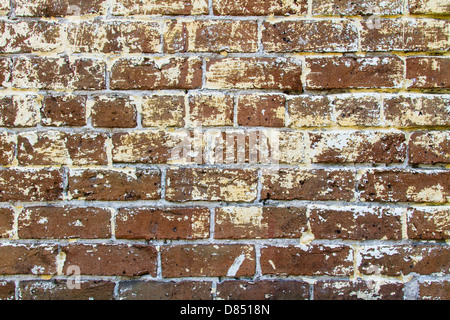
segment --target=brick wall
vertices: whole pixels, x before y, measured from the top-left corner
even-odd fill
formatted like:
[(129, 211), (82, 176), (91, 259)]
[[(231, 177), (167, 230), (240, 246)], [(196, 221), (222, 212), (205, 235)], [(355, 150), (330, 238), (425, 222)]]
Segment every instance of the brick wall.
[(450, 112), (449, 5), (445, 1), (417, 0), (89, 0), (0, 0), (0, 299), (136, 299), (449, 299), (450, 237)]

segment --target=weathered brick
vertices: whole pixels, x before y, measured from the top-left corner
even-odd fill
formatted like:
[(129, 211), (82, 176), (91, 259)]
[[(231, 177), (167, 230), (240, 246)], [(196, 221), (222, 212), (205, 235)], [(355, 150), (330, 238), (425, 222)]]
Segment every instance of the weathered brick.
[(74, 265), (79, 267), (82, 275), (111, 276), (136, 276), (147, 275), (156, 276), (157, 261), (157, 253), (156, 248), (150, 245), (102, 244), (94, 244), (92, 245), (69, 245), (61, 248), (66, 255), (66, 258), (63, 270), (64, 274), (68, 274), (68, 267)]
[(127, 90), (128, 89), (154, 90), (159, 89), (192, 89), (201, 87), (202, 77), (201, 67), (202, 63), (199, 57), (191, 57), (151, 58), (147, 57), (145, 58), (119, 59), (112, 67), (111, 76), (111, 89)]
[(404, 287), (403, 283), (397, 282), (386, 282), (382, 280), (374, 281), (376, 280), (363, 280), (359, 279), (355, 281), (337, 280), (320, 280), (314, 284), (314, 300), (403, 300), (404, 296)]
[(67, 26), (68, 39), (70, 47), (73, 52), (112, 53), (156, 53), (161, 51), (161, 39), (159, 31), (159, 24), (156, 22), (132, 21), (124, 21), (98, 22), (87, 21), (89, 22), (72, 23)]
[(445, 57), (408, 57), (406, 60), (406, 72), (407, 86), (411, 88), (450, 88), (450, 74), (446, 71), (450, 69), (450, 60)]
[(358, 51), (358, 32), (356, 26), (347, 20), (301, 20), (297, 21), (265, 22), (263, 25), (262, 38), (262, 42), (265, 51), (270, 52), (353, 52)]
[(362, 94), (344, 94), (335, 96), (334, 103), (336, 122), (339, 126), (376, 126), (380, 124), (381, 110), (381, 104), (380, 100), (377, 96)]
[(311, 246), (303, 247), (289, 246), (285, 247), (277, 246), (265, 246), (261, 248), (261, 270), (263, 275), (303, 275), (307, 276), (322, 275), (344, 276), (352, 274), (353, 270), (353, 252), (351, 248), (347, 246), (337, 245), (313, 245)]
[(286, 99), (283, 95), (267, 94), (242, 94), (237, 97), (238, 114), (237, 119), (238, 125), (245, 126), (283, 127), (285, 124), (285, 113), (286, 109), (285, 107)]
[(42, 101), (42, 106), (40, 114), (41, 116), (41, 123), (45, 126), (86, 126), (86, 106), (87, 96), (81, 96), (68, 94), (66, 95), (55, 95), (45, 96)]
[(0, 12), (1, 14), (5, 14), (9, 12), (10, 8), (10, 1), (8, 0), (0, 0)]
[(234, 100), (232, 96), (225, 94), (194, 94), (189, 96), (189, 120), (192, 125), (197, 126), (199, 125), (204, 126), (229, 126), (233, 124), (233, 116)]
[(409, 163), (418, 164), (450, 163), (450, 131), (422, 131), (412, 133), (410, 137), (409, 148)]
[(8, 87), (9, 86), (9, 82), (11, 79), (12, 63), (11, 59), (4, 57), (0, 57), (0, 86), (4, 87)]
[(302, 70), (301, 61), (293, 58), (223, 58), (221, 59), (212, 59), (208, 61), (206, 65), (206, 87), (212, 89), (274, 89), (295, 90), (302, 91), (301, 74)]
[(198, 20), (188, 21), (182, 21), (172, 20), (165, 25), (167, 30), (164, 35), (164, 45), (165, 51), (169, 53), (182, 52), (256, 52), (258, 49), (257, 36), (258, 30), (256, 21), (213, 20), (211, 21)]
[(332, 124), (332, 117), (333, 107), (331, 101), (328, 96), (308, 96), (297, 96), (287, 101), (289, 118), (288, 122), (290, 127), (298, 128), (301, 127), (317, 127), (328, 126)]
[(83, 133), (68, 133), (56, 131), (48, 131), (44, 132), (26, 132), (18, 134), (18, 159), (20, 164), (25, 165), (55, 165), (64, 164), (87, 165), (96, 165), (107, 164), (106, 145), (106, 135), (102, 133), (89, 132)]
[(97, 14), (106, 14), (108, 1), (104, 0), (94, 0), (90, 1), (80, 0), (36, 0), (32, 6), (28, 0), (15, 0), (15, 12), (17, 16), (46, 17), (51, 17), (74, 16)]
[(92, 102), (89, 102), (91, 107), (91, 122), (94, 127), (99, 127), (114, 128), (118, 127), (123, 128), (134, 128), (138, 124), (136, 119), (137, 115), (136, 107), (132, 100), (130, 97), (110, 96), (100, 96), (94, 98)]
[(45, 206), (41, 207), (30, 207), (23, 209), (18, 218), (18, 234), (20, 239), (55, 239), (78, 238), (92, 239), (103, 238), (109, 238), (111, 235), (110, 227), (111, 213), (108, 209), (104, 209), (91, 207), (68, 207)]
[(407, 215), (407, 231), (409, 239), (432, 240), (444, 240), (450, 238), (450, 207), (414, 207), (408, 208)]
[(68, 281), (74, 281), (69, 279), (70, 280), (53, 280), (49, 281), (37, 280), (31, 280), (21, 281), (19, 284), (19, 291), (18, 295), (21, 300), (112, 300), (114, 295), (115, 282), (103, 280), (83, 280), (79, 282), (79, 288), (72, 289), (68, 287)]
[(405, 48), (405, 39), (404, 35), (405, 27), (405, 22), (401, 19), (385, 19), (377, 18), (376, 20), (369, 17), (369, 19), (360, 21), (362, 28), (360, 32), (361, 42), (361, 51), (403, 51)]
[(56, 22), (48, 21), (21, 21), (17, 22), (1, 21), (0, 24), (0, 31), (8, 40), (0, 44), (0, 51), (3, 53), (16, 53), (45, 52), (52, 51), (59, 48), (62, 44), (61, 37), (61, 25)]
[(57, 266), (56, 262), (58, 246), (46, 245), (37, 245), (29, 244), (31, 245), (17, 244), (0, 244), (0, 274), (3, 275), (29, 274), (40, 275), (51, 275), (56, 274), (56, 270)]
[(15, 155), (16, 139), (14, 135), (9, 133), (5, 131), (1, 131), (0, 134), (0, 165), (8, 165), (12, 164), (13, 161), (15, 157)]
[(450, 300), (450, 281), (446, 280), (440, 280), (442, 281), (437, 280), (433, 281), (434, 280), (426, 280), (419, 283), (419, 300)]
[(400, 163), (404, 161), (406, 157), (406, 139), (405, 134), (401, 132), (383, 131), (345, 131), (341, 132), (323, 132), (317, 133), (313, 132), (309, 134), (309, 138), (310, 144), (308, 153), (312, 163), (366, 163)]
[(121, 281), (119, 284), (118, 294), (120, 300), (212, 300), (212, 284), (208, 281), (173, 281), (167, 282), (155, 281), (132, 280), (128, 281)]
[(336, 206), (324, 207), (323, 206), (310, 208), (309, 220), (311, 231), (314, 235), (315, 239), (337, 239), (360, 240), (369, 240), (382, 239), (401, 240), (402, 236), (402, 224), (401, 220), (402, 210), (392, 208), (374, 207), (340, 207)]
[(30, 169), (20, 168), (8, 169), (0, 170), (0, 201), (53, 201), (62, 199), (63, 185), (62, 171), (55, 169)]
[(412, 14), (448, 14), (450, 11), (450, 5), (445, 1), (423, 0), (410, 0), (409, 3), (409, 12)]
[(403, 4), (402, 0), (391, 0), (387, 1), (379, 0), (371, 0), (367, 1), (361, 0), (319, 0), (312, 3), (312, 14), (315, 15), (383, 15), (395, 15), (403, 13)]
[(448, 202), (450, 198), (450, 171), (432, 171), (410, 170), (411, 169), (376, 170), (370, 169), (365, 171), (360, 181), (358, 188), (360, 192), (362, 201), (400, 202), (422, 202), (441, 203)]
[[(198, 160), (202, 163), (204, 142), (201, 134), (194, 134), (189, 131), (176, 131), (176, 132), (156, 130), (148, 130), (144, 131), (135, 131), (113, 134), (112, 138), (113, 146), (112, 154), (113, 162), (120, 163), (189, 163)], [(189, 152), (198, 152), (199, 158)]]
[(251, 282), (253, 281), (235, 280), (229, 280), (218, 283), (216, 296), (220, 299), (227, 300), (309, 300), (309, 285), (306, 281), (292, 280), (262, 280)]
[(403, 82), (403, 60), (395, 56), (384, 56), (382, 57), (330, 57), (306, 58), (306, 69), (310, 71), (306, 76), (306, 87), (310, 89), (333, 89), (356, 88), (398, 88), (402, 86)]
[(142, 125), (144, 127), (184, 127), (185, 109), (185, 95), (156, 95), (144, 97), (143, 96), (141, 109)]
[(119, 209), (116, 215), (115, 230), (115, 236), (119, 239), (143, 239), (147, 240), (156, 239), (200, 239), (209, 237), (209, 209), (205, 208), (154, 208), (140, 207), (138, 208), (125, 208)]
[(269, 171), (263, 172), (261, 196), (262, 199), (287, 200), (338, 200), (349, 201), (354, 198), (355, 176), (355, 172), (350, 170), (307, 169), (281, 169), (274, 172)]
[(69, 171), (69, 183), (68, 190), (71, 196), (75, 199), (115, 201), (148, 200), (158, 199), (160, 196), (160, 172), (152, 169), (141, 169), (117, 171), (102, 169), (74, 169)]
[(272, 0), (213, 0), (213, 8), (214, 14), (219, 15), (255, 16), (256, 15), (278, 15), (301, 14), (306, 14), (308, 5), (306, 0), (297, 1), (295, 0), (279, 0), (281, 1)]
[(224, 207), (216, 209), (215, 214), (215, 238), (220, 239), (243, 239), (262, 238), (266, 239), (275, 238), (300, 238), (303, 232), (307, 231), (307, 224), (306, 207)]
[(166, 199), (170, 201), (179, 201), (177, 202), (202, 200), (211, 201), (230, 201), (249, 202), (256, 199), (257, 187), (257, 171), (250, 169), (217, 169), (177, 168), (171, 168), (167, 171), (166, 192)]
[(448, 96), (442, 95), (390, 95), (385, 97), (384, 102), (384, 112), (386, 125), (390, 126), (401, 127), (430, 126), (450, 126), (450, 100)]
[(112, 8), (112, 14), (115, 15), (193, 15), (208, 14), (208, 0), (116, 0)]
[(14, 300), (15, 298), (15, 283), (12, 281), (0, 281), (0, 300)]
[(416, 245), (412, 246), (406, 245), (398, 245), (396, 246), (366, 246), (359, 251), (359, 271), (365, 275), (379, 275), (394, 276), (407, 275), (411, 273), (415, 273), (423, 275), (429, 275), (435, 273), (447, 274), (450, 266), (450, 251), (448, 246), (432, 245)]
[(163, 277), (171, 278), (176, 277), (213, 277), (217, 276), (222, 277), (226, 276), (231, 277), (250, 276), (255, 274), (255, 251), (253, 246), (249, 245), (230, 244), (218, 245), (207, 245), (182, 245), (164, 246), (161, 250), (161, 264)]
[(0, 207), (0, 239), (3, 238), (9, 238), (13, 235), (14, 231), (14, 210), (11, 208), (2, 207), (1, 209)]
[(7, 127), (29, 127), (36, 126), (39, 122), (39, 109), (40, 107), (36, 96), (28, 95), (20, 96), (22, 95), (15, 95), (11, 96), (7, 96), (0, 98), (0, 126)]
[(105, 88), (105, 76), (106, 66), (104, 62), (98, 59), (82, 58), (70, 58), (67, 56), (57, 58), (49, 57), (20, 57), (15, 59), (13, 67), (12, 78), (12, 82), (15, 87), (25, 89), (29, 88), (34, 89), (65, 90), (99, 90)]

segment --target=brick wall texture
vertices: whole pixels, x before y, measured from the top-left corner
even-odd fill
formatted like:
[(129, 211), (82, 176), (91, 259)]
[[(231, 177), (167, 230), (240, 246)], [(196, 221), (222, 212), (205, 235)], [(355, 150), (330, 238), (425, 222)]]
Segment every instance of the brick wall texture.
[(0, 299), (399, 299), (450, 299), (450, 4), (441, 0), (0, 0)]

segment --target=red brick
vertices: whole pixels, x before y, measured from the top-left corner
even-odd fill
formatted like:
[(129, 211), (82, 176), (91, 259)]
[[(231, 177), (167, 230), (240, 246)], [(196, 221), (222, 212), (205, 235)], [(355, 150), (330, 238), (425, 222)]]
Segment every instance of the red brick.
[(257, 36), (258, 29), (256, 21), (213, 20), (213, 21), (196, 20), (190, 21), (181, 21), (172, 20), (166, 26), (166, 30), (164, 44), (165, 51), (169, 53), (182, 52), (255, 52), (258, 50)]
[(106, 68), (105, 63), (97, 59), (81, 58), (70, 59), (66, 56), (57, 58), (43, 57), (20, 57), (15, 59), (12, 74), (12, 82), (15, 87), (23, 89), (28, 89), (69, 90), (96, 90), (105, 89), (106, 84), (105, 79)]
[(4, 207), (0, 208), (0, 239), (3, 238), (8, 238), (12, 237), (14, 230), (14, 210), (10, 208), (2, 208)]
[(339, 280), (321, 280), (314, 284), (314, 300), (404, 300), (404, 287), (403, 283), (397, 282), (389, 282), (369, 280), (363, 280), (359, 279), (355, 281)]
[(15, 283), (12, 281), (0, 281), (0, 300), (14, 300), (15, 298)]
[(86, 104), (87, 98), (86, 96), (66, 95), (61, 96), (45, 96), (42, 102), (41, 115), (41, 121), (43, 125), (48, 126), (86, 126)]
[(406, 157), (406, 151), (405, 134), (401, 132), (367, 131), (347, 131), (343, 132), (335, 132), (309, 133), (309, 139), (310, 143), (309, 150), (309, 156), (314, 164), (323, 162), (328, 163), (378, 163), (400, 163), (404, 161)]
[(115, 236), (119, 239), (143, 239), (147, 240), (156, 239), (200, 239), (209, 237), (209, 209), (205, 208), (151, 208), (142, 207), (138, 208), (121, 208), (116, 215), (115, 230)]
[(450, 74), (447, 72), (450, 68), (450, 60), (446, 57), (408, 57), (406, 60), (406, 75), (408, 88), (450, 88)]
[(68, 133), (56, 131), (49, 131), (45, 132), (29, 132), (18, 134), (18, 159), (20, 164), (25, 165), (56, 165), (61, 164), (92, 165), (107, 164), (106, 145), (105, 147), (106, 138), (106, 134), (92, 132), (82, 133)]
[(104, 53), (157, 53), (161, 51), (161, 37), (159, 31), (159, 24), (155, 22), (131, 21), (115, 21), (107, 22), (87, 21), (89, 22), (72, 23), (67, 26), (68, 40), (73, 52)]
[(15, 157), (15, 153), (16, 139), (14, 135), (9, 133), (5, 131), (1, 131), (3, 132), (0, 132), (0, 165), (11, 165)]
[(62, 199), (63, 186), (62, 171), (55, 169), (10, 169), (0, 170), (0, 201), (53, 201)]
[(384, 102), (384, 110), (386, 125), (397, 127), (433, 126), (450, 126), (450, 100), (448, 97), (441, 95), (390, 95), (385, 97)]
[(448, 14), (450, 10), (450, 6), (447, 2), (443, 1), (444, 2), (438, 2), (431, 0), (410, 0), (409, 3), (409, 12), (412, 14)]
[(55, 239), (78, 238), (92, 239), (103, 238), (109, 238), (111, 234), (110, 230), (111, 210), (91, 207), (66, 207), (46, 206), (44, 207), (30, 207), (23, 209), (18, 218), (18, 234), (20, 239)]
[(112, 15), (193, 15), (208, 14), (208, 0), (160, 0), (156, 1), (152, 0), (118, 0), (113, 4), (112, 11)]
[(307, 231), (307, 224), (306, 207), (222, 207), (215, 210), (215, 231), (214, 236), (218, 239), (247, 239), (262, 238), (266, 239), (275, 238), (300, 238), (303, 232)]
[(306, 96), (297, 96), (288, 100), (288, 122), (289, 126), (294, 128), (305, 127), (320, 127), (332, 125), (332, 118), (333, 108), (331, 100), (328, 96)]
[(176, 57), (160, 59), (156, 58), (149, 58), (120, 59), (112, 66), (111, 77), (111, 89), (125, 90), (134, 89), (146, 90), (169, 89), (192, 89), (201, 87), (202, 77), (201, 67), (202, 63), (200, 58), (196, 57), (184, 58), (186, 57)]
[(262, 199), (284, 200), (337, 200), (350, 201), (354, 198), (355, 176), (355, 172), (348, 170), (306, 169), (281, 169), (276, 172), (269, 172), (263, 173), (261, 196)]
[(352, 95), (342, 94), (344, 95), (339, 95), (334, 98), (334, 103), (336, 122), (338, 125), (343, 127), (350, 126), (376, 126), (380, 124), (381, 116), (381, 104), (380, 99), (376, 96), (361, 94), (350, 94)]
[(407, 215), (407, 231), (409, 239), (430, 240), (444, 240), (450, 238), (450, 207), (428, 207), (424, 208), (418, 207), (414, 208), (408, 208)]
[(40, 275), (51, 275), (56, 274), (56, 268), (57, 246), (43, 245), (3, 244), (0, 247), (0, 275), (7, 275), (29, 274)]
[(314, 1), (312, 5), (312, 11), (313, 15), (389, 15), (395, 15), (403, 13), (403, 2), (400, 0), (391, 0), (387, 1), (379, 0), (372, 0), (368, 1), (360, 0), (321, 0), (317, 1)]
[(359, 240), (370, 240), (381, 239), (402, 240), (402, 224), (401, 219), (402, 211), (394, 208), (373, 207), (314, 207), (310, 209), (309, 220), (311, 231), (314, 235), (315, 239), (336, 239)]
[(238, 112), (237, 119), (238, 125), (245, 126), (284, 127), (285, 123), (285, 106), (286, 100), (283, 95), (255, 94), (243, 94), (238, 96), (237, 100), (238, 108)]
[(289, 247), (269, 246), (265, 246), (261, 248), (261, 270), (263, 275), (302, 275), (309, 276), (320, 275), (347, 276), (353, 273), (353, 252), (350, 247), (338, 245), (333, 246), (317, 245), (302, 247), (287, 246)]
[(212, 300), (212, 284), (208, 281), (179, 281), (175, 282), (173, 281), (167, 282), (155, 281), (132, 280), (128, 281), (121, 281), (119, 284), (118, 294), (120, 300)]
[(61, 25), (56, 22), (46, 21), (28, 21), (12, 22), (2, 21), (0, 24), (0, 32), (9, 38), (8, 40), (0, 45), (0, 51), (3, 53), (20, 53), (43, 52), (49, 52), (57, 49), (62, 45), (61, 36)]
[(84, 170), (80, 169), (74, 170), (69, 171), (68, 190), (71, 196), (75, 199), (115, 201), (150, 200), (154, 200), (160, 198), (160, 172), (152, 169), (139, 169), (133, 170), (115, 171), (103, 169), (88, 169)]
[(361, 20), (362, 29), (360, 33), (361, 39), (361, 51), (403, 51), (405, 49), (405, 41), (404, 32), (405, 24), (403, 19), (386, 19), (377, 18), (373, 19)]
[(176, 201), (180, 202), (187, 201), (195, 201), (199, 200), (210, 201), (250, 202), (256, 199), (257, 185), (257, 171), (250, 169), (219, 169), (175, 168), (171, 168), (167, 171), (166, 192), (166, 199), (170, 201)]
[(185, 117), (185, 95), (155, 95), (143, 97), (141, 109), (142, 125), (144, 127), (184, 127), (185, 123), (184, 119)]
[(419, 300), (450, 300), (450, 281), (444, 280), (426, 280), (419, 283)]
[(301, 61), (291, 58), (223, 58), (221, 59), (212, 59), (208, 61), (206, 65), (206, 87), (212, 89), (274, 89), (295, 90), (302, 91), (301, 74), (302, 70)]
[(0, 57), (0, 86), (5, 87), (9, 85), (9, 81), (11, 80), (12, 64), (11, 59), (3, 57)]
[(309, 300), (309, 285), (306, 281), (290, 280), (261, 280), (253, 282), (251, 281), (238, 280), (238, 281), (229, 280), (218, 283), (216, 296), (220, 299), (227, 300)]
[(266, 52), (353, 52), (358, 51), (358, 32), (356, 26), (350, 22), (345, 20), (301, 20), (297, 21), (265, 22), (263, 25), (262, 38), (262, 43)]
[(234, 104), (234, 100), (232, 96), (225, 94), (194, 94), (189, 96), (189, 120), (191, 125), (198, 126), (199, 124), (202, 126), (228, 126), (233, 125)]
[(72, 289), (68, 287), (68, 281), (74, 281), (71, 279), (66, 280), (53, 280), (49, 281), (35, 280), (31, 280), (21, 281), (19, 285), (19, 295), (20, 300), (114, 300), (114, 294), (115, 282), (104, 280), (83, 280), (79, 282), (80, 288)]
[(432, 171), (410, 170), (392, 169), (394, 170), (374, 170), (370, 169), (365, 172), (362, 177), (358, 188), (360, 192), (362, 201), (400, 202), (419, 202), (442, 203), (448, 202), (450, 198), (450, 171)]
[(403, 83), (403, 62), (399, 57), (391, 56), (384, 56), (382, 57), (332, 57), (306, 58), (306, 68), (310, 70), (306, 77), (306, 87), (310, 89), (334, 89), (357, 88), (400, 88)]
[(9, 127), (31, 127), (36, 126), (39, 122), (39, 105), (36, 96), (28, 95), (22, 96), (16, 95), (0, 98), (0, 126)]
[(420, 164), (450, 163), (450, 131), (424, 131), (420, 132), (411, 133), (409, 145), (409, 163)]
[(120, 128), (133, 128), (138, 124), (136, 119), (137, 115), (136, 106), (129, 97), (101, 96), (93, 99), (91, 107), (91, 119), (93, 127)]
[(219, 15), (255, 16), (256, 15), (278, 15), (301, 14), (306, 14), (308, 5), (306, 0), (297, 1), (283, 0), (279, 1), (275, 0), (213, 0), (213, 8), (214, 14)]
[(166, 246), (161, 249), (161, 264), (163, 277), (171, 278), (176, 277), (222, 277), (226, 276), (237, 277), (254, 275), (255, 271), (255, 254), (254, 247), (250, 245), (229, 244), (217, 245), (182, 245)]
[(72, 16), (96, 14), (106, 14), (106, 10), (107, 0), (93, 0), (89, 1), (79, 0), (36, 0), (31, 7), (28, 0), (15, 0), (15, 12), (17, 16), (48, 17), (53, 17)]
[(66, 258), (63, 271), (66, 275), (69, 266), (78, 266), (82, 275), (111, 276), (136, 276), (147, 275), (156, 276), (157, 254), (156, 248), (150, 245), (102, 244), (94, 244), (92, 245), (69, 245), (62, 248), (62, 252), (66, 253)]
[(437, 245), (416, 245), (412, 246), (406, 245), (400, 245), (396, 246), (368, 246), (359, 251), (359, 271), (365, 275), (377, 275), (394, 276), (407, 275), (411, 273), (416, 273), (422, 275), (429, 275), (435, 273), (447, 274), (450, 266), (450, 252), (449, 247)]

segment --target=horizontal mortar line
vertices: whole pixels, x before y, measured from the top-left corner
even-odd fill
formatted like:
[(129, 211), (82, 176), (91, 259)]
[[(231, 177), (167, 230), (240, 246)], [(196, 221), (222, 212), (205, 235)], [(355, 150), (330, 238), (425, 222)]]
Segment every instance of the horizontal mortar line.
[(293, 247), (306, 249), (312, 246), (342, 246), (349, 247), (356, 246), (362, 248), (373, 247), (423, 246), (425, 247), (436, 246), (448, 247), (448, 243), (445, 241), (408, 239), (394, 240), (383, 240), (379, 239), (369, 240), (322, 239), (316, 239), (307, 245), (301, 243), (301, 238), (279, 238), (257, 239), (209, 239), (211, 238), (189, 240), (185, 239), (154, 239), (150, 240), (136, 239), (110, 239), (112, 238), (101, 239), (6, 239), (1, 238), (0, 245), (21, 246), (56, 246), (63, 247), (81, 245), (127, 245), (131, 246), (138, 245), (145, 245), (163, 248), (169, 248), (175, 246), (232, 245), (251, 246), (259, 245), (265, 247)]

